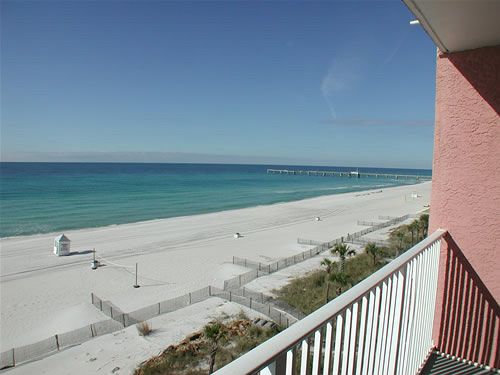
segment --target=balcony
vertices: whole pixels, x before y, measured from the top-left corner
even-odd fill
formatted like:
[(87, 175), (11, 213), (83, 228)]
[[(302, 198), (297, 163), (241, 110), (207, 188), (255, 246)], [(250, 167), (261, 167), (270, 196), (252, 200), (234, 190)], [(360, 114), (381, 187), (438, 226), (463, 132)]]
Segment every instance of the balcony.
[[(467, 269), (466, 263), (449, 244), (449, 234), (443, 230), (437, 230), (433, 234), (387, 265), (337, 298), (271, 339), (216, 372), (217, 375), (252, 374), (400, 374), (433, 373), (433, 366), (443, 366), (443, 362), (434, 353), (435, 349), (447, 348), (456, 353), (466, 353), (477, 362), (498, 361), (498, 355), (493, 352), (498, 328), (498, 307), (495, 300), (480, 292), (483, 286)], [(445, 242), (446, 274), (444, 287), (447, 291), (448, 300), (443, 303), (439, 343), (433, 341), (438, 286), (439, 263), (442, 256), (441, 247)], [(469, 348), (457, 342), (467, 334), (472, 335), (479, 333), (473, 345), (479, 352), (475, 357)], [(487, 321), (478, 323), (476, 318), (487, 315)], [(475, 367), (483, 373), (490, 372), (488, 367)], [(450, 359), (443, 359), (455, 362), (455, 357), (466, 358), (456, 355)], [(463, 366), (470, 366), (471, 362), (462, 363)], [(471, 299), (470, 290), (477, 298)], [(469, 324), (475, 316), (477, 321)]]

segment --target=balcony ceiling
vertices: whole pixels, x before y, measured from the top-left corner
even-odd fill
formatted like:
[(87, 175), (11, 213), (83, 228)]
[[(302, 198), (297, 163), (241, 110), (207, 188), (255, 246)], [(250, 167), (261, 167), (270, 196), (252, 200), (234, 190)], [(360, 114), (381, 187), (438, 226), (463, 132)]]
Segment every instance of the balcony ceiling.
[(453, 1), (433, 0), (403, 0), (419, 21), (421, 25), (439, 48), (442, 52), (455, 52), (489, 46), (500, 45), (500, 0), (457, 0)]

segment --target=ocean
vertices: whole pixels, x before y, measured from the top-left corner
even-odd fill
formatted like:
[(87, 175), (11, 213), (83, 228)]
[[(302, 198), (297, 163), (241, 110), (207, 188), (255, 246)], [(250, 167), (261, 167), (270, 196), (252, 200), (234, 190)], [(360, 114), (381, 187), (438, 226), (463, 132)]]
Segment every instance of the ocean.
[[(266, 174), (268, 168), (285, 169), (353, 171), (353, 167), (327, 167), (264, 165), (124, 163), (0, 163), (0, 237), (15, 236), (83, 228), (96, 227), (212, 212), (291, 201), (324, 195), (383, 188), (414, 183), (416, 181), (366, 177), (361, 178), (278, 175)], [(367, 172), (401, 174), (432, 175), (430, 170), (371, 168), (359, 168), (360, 173)]]

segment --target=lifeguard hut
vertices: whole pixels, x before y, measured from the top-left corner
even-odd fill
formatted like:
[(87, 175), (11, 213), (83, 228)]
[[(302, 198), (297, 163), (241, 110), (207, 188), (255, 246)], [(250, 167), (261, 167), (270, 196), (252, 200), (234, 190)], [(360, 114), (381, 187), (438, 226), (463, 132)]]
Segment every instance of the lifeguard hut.
[(63, 234), (55, 238), (54, 243), (54, 249), (53, 251), (55, 255), (60, 256), (64, 256), (69, 254), (70, 252), (70, 239)]

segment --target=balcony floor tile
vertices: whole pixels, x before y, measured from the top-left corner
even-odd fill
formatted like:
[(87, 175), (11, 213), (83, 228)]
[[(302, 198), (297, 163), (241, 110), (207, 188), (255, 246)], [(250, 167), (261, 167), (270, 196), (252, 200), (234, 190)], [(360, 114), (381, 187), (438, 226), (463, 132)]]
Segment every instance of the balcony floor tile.
[(454, 359), (444, 357), (434, 352), (429, 358), (420, 375), (467, 375), (471, 374), (478, 375), (495, 374), (499, 374), (496, 371), (487, 369), (464, 363)]

